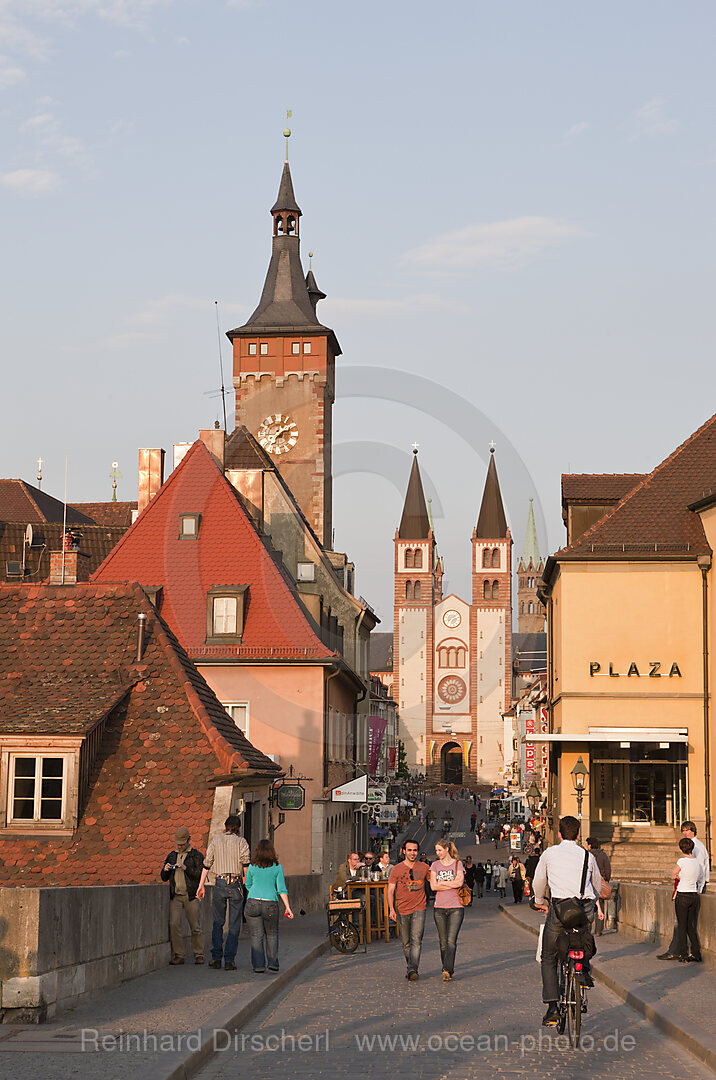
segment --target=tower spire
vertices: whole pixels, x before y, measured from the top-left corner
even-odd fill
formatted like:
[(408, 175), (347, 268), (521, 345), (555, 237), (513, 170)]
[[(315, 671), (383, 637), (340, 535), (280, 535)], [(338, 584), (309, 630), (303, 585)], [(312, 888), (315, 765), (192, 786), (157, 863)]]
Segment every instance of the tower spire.
[(506, 537), (508, 533), (507, 524), (494, 457), (495, 447), (493, 442), (490, 447), (490, 460), (476, 528), (476, 538), (481, 539), (496, 539)]
[(414, 447), (413, 452), (414, 456), (400, 524), (397, 536), (401, 539), (428, 539), (431, 529), (429, 516), (424, 494), (418, 460), (418, 450)]
[(537, 534), (533, 506), (533, 499), (531, 497), (529, 501), (530, 502), (523, 551), (518, 564), (518, 569), (527, 569), (531, 563), (534, 570), (539, 570), (542, 565), (542, 561), (539, 550)]

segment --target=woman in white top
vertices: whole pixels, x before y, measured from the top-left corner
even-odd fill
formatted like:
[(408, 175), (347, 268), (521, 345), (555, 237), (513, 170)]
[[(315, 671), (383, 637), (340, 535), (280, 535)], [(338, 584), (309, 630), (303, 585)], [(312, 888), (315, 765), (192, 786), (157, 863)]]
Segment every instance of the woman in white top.
[[(677, 881), (677, 887), (675, 897), (675, 906), (678, 934), (678, 945), (677, 954), (680, 962), (702, 962), (701, 948), (697, 931), (697, 923), (699, 908), (699, 888), (701, 872), (701, 866), (693, 854), (694, 845), (691, 839), (684, 837), (679, 841), (679, 847), (683, 854), (674, 869), (674, 876)], [(691, 950), (689, 955), (687, 944), (687, 935)]]

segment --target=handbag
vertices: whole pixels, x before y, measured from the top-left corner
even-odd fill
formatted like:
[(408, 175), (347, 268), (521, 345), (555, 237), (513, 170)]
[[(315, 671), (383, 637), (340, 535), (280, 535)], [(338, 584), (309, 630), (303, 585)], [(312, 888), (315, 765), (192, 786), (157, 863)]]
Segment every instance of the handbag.
[(599, 898), (602, 900), (609, 900), (612, 894), (612, 890), (611, 886), (609, 882), (603, 879)]
[(458, 898), (462, 907), (470, 906), (472, 902), (472, 892), (467, 885), (464, 884), (457, 889)]

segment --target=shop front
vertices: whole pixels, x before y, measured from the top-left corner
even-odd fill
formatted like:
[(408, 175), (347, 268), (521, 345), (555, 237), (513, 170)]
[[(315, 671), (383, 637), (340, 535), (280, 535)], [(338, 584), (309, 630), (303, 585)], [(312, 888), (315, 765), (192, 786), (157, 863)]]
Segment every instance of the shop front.
[(590, 817), (592, 824), (668, 826), (678, 828), (681, 822), (688, 819), (686, 746), (682, 744), (660, 744), (637, 742), (627, 744), (615, 742), (595, 745), (591, 748), (591, 790)]

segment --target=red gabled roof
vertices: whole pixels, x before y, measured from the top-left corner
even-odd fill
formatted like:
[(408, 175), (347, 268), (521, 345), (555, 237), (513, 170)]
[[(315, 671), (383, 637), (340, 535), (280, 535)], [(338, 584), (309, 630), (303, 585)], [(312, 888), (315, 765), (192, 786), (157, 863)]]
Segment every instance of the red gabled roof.
[(0, 521), (28, 524), (45, 523), (62, 523), (65, 518), (68, 525), (95, 524), (92, 518), (68, 505), (65, 516), (65, 508), (62, 502), (47, 493), (20, 479), (0, 479)]
[(694, 557), (712, 553), (699, 514), (688, 508), (716, 488), (716, 415), (714, 415), (658, 466), (621, 499), (618, 504), (572, 544), (556, 553), (555, 558), (619, 558), (632, 557), (661, 559), (669, 556)]
[(90, 518), (99, 525), (127, 528), (131, 525), (133, 512), (137, 510), (137, 502), (126, 501), (122, 502), (105, 501), (107, 502), (81, 503), (68, 504), (76, 511)]
[[(189, 827), (195, 847), (206, 848), (214, 800), (211, 778), (254, 769), (270, 778), (281, 770), (242, 735), (138, 586), (82, 584), (74, 586), (0, 586), (0, 715), (5, 721), (0, 731), (25, 736), (30, 751), (33, 737), (46, 740), (50, 734), (79, 737), (98, 722), (104, 721), (87, 792), (80, 809), (78, 826), (71, 837), (14, 836), (3, 833), (0, 885), (108, 885), (155, 881), (179, 824)], [(146, 614), (146, 645), (141, 661), (136, 660), (138, 612)]]
[[(190, 655), (252, 657), (265, 659), (326, 658), (334, 655), (321, 643), (276, 556), (258, 533), (240, 499), (202, 442), (196, 441), (171, 476), (92, 577), (97, 582), (135, 581), (145, 587), (162, 586), (161, 614)], [(207, 594), (212, 587), (248, 585), (244, 631), (241, 646), (206, 646)], [(181, 514), (201, 514), (197, 538), (181, 538), (179, 532)]]
[(617, 503), (639, 483), (645, 479), (645, 474), (563, 474), (561, 479), (562, 501), (563, 506), (567, 503), (584, 503), (598, 506), (604, 504)]

